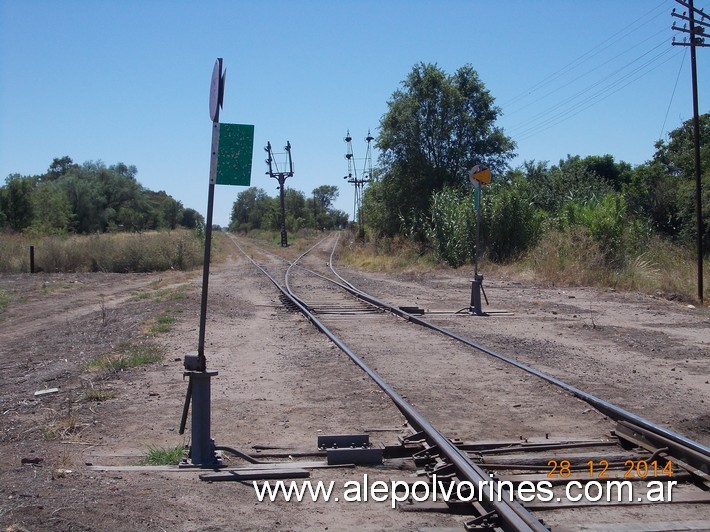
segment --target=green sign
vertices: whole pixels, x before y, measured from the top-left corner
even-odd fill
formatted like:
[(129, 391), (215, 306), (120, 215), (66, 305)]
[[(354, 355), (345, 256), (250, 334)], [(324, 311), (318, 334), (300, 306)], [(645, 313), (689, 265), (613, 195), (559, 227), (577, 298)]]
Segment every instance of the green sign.
[(253, 150), (254, 125), (232, 124), (219, 123), (219, 142), (217, 158), (216, 184), (223, 185), (232, 185), (249, 186), (250, 182)]

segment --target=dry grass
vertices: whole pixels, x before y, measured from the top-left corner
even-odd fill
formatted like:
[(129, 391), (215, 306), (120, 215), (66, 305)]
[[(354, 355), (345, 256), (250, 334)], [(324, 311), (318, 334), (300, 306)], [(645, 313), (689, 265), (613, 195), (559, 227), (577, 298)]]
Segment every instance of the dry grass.
[[(643, 250), (636, 252), (628, 251), (623, 266), (616, 269), (609, 266), (598, 242), (594, 240), (584, 228), (577, 227), (563, 231), (552, 230), (543, 236), (535, 247), (521, 260), (507, 264), (496, 264), (484, 259), (480, 264), (480, 268), (484, 273), (551, 286), (565, 287), (574, 286), (595, 286), (637, 291), (673, 299), (697, 303), (697, 272), (694, 252), (657, 237), (651, 238)], [(437, 263), (431, 254), (420, 254), (416, 245), (401, 238), (387, 239), (366, 243), (350, 238), (341, 238), (341, 244), (337, 254), (337, 261), (369, 271), (401, 273), (406, 272), (423, 272), (445, 267)], [(704, 301), (710, 301), (710, 282), (707, 278), (710, 271), (710, 261), (705, 260)], [(461, 269), (467, 269), (472, 267), (468, 264)]]
[(27, 235), (0, 235), (0, 272), (11, 273), (30, 272), (29, 254), (30, 245), (35, 247), (35, 271), (54, 272), (146, 272), (172, 270), (189, 270), (201, 265), (203, 258), (203, 250), (202, 241), (192, 232), (185, 230), (138, 233), (121, 233), (89, 235), (31, 237)]
[[(685, 301), (695, 301), (697, 294), (697, 257), (693, 251), (672, 244), (659, 238), (653, 238), (646, 250), (635, 257), (616, 275), (616, 286), (623, 289), (634, 290), (646, 293), (659, 294), (672, 299), (677, 299)], [(710, 266), (710, 262), (706, 259), (703, 266), (704, 278), (704, 301), (710, 300), (710, 287), (707, 279)]]
[(539, 281), (554, 286), (590, 286), (603, 285), (609, 282), (611, 273), (604, 266), (604, 255), (597, 242), (583, 228), (574, 228), (568, 231), (552, 231), (545, 235), (523, 262), (534, 274), (534, 278)]
[(78, 416), (70, 411), (67, 414), (57, 418), (48, 425), (43, 432), (43, 438), (46, 440), (64, 439), (71, 436), (77, 435), (81, 430), (81, 425)]
[(90, 402), (102, 402), (116, 397), (117, 395), (116, 391), (101, 389), (92, 388), (86, 390), (83, 397), (85, 401)]
[[(644, 293), (658, 295), (671, 299), (692, 302), (697, 302), (697, 279), (696, 258), (693, 252), (657, 237), (652, 237), (643, 251), (633, 252), (629, 251), (622, 267), (615, 269), (608, 265), (598, 244), (582, 229), (563, 232), (554, 231), (547, 233), (525, 259), (510, 266), (510, 272), (533, 281), (555, 286), (595, 286), (637, 291)], [(704, 301), (710, 299), (710, 288), (705, 281), (704, 286)], [(704, 271), (706, 278), (710, 261), (705, 260)]]
[(420, 272), (445, 267), (436, 261), (431, 253), (423, 253), (416, 244), (401, 237), (387, 238), (363, 242), (354, 238), (352, 234), (348, 233), (341, 237), (340, 247), (337, 252), (337, 260), (342, 263), (368, 271), (385, 272)]

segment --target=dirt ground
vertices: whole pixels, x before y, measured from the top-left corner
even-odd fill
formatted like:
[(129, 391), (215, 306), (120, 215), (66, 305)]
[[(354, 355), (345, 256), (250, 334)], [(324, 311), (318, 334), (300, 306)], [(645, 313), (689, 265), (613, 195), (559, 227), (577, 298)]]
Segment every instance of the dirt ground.
[[(189, 429), (183, 437), (178, 430), (187, 383), (183, 379), (183, 356), (197, 348), (201, 274), (166, 273), (139, 275), (91, 274), (0, 275), (0, 288), (10, 296), (10, 304), (0, 312), (0, 450), (0, 525), (6, 530), (408, 530), (454, 526), (464, 519), (440, 514), (404, 513), (375, 502), (345, 504), (258, 502), (250, 483), (203, 483), (195, 470), (97, 470), (96, 466), (137, 466), (149, 448), (171, 448), (188, 443)], [(480, 342), (704, 444), (710, 445), (710, 311), (650, 296), (586, 288), (565, 289), (534, 286), (526, 282), (486, 277), (485, 285), (491, 308), (510, 311), (506, 316), (467, 318), (431, 313), (427, 319), (474, 337)], [(317, 435), (370, 432), (377, 443), (394, 443), (403, 430), (403, 418), (378, 389), (302, 317), (284, 308), (273, 285), (241, 257), (212, 267), (206, 335), (207, 366), (220, 372), (212, 381), (212, 434), (217, 443), (255, 453), (253, 446), (281, 447), (285, 453), (315, 449)], [(398, 305), (416, 305), (432, 311), (451, 311), (468, 305), (470, 272), (449, 270), (403, 275), (368, 274), (339, 268), (356, 285)], [(103, 355), (125, 353), (137, 346), (159, 349), (161, 362), (121, 370), (93, 369), (88, 363)], [(395, 463), (382, 468), (312, 470), (311, 479), (343, 481), (368, 474), (378, 478), (399, 478), (412, 472), (407, 464)], [(498, 395), (515, 395), (519, 379), (496, 380)], [(435, 395), (444, 401), (474, 392), (437, 386)], [(399, 361), (389, 369), (394, 372), (408, 362)], [(555, 424), (539, 428), (543, 433)]]

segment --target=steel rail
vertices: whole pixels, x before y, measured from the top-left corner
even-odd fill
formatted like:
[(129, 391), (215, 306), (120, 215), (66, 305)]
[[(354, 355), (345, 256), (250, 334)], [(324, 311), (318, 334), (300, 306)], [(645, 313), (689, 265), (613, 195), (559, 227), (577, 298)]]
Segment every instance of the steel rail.
[[(481, 495), (478, 502), (488, 511), (496, 513), (504, 530), (517, 531), (536, 531), (540, 532), (548, 530), (541, 522), (521, 505), (513, 500), (507, 490), (502, 489), (493, 482), (485, 471), (471, 461), (465, 452), (459, 449), (436, 429), (430, 422), (390, 386), (317, 318), (289, 288), (280, 285), (270, 273), (245, 253), (243, 249), (233, 240), (238, 249), (260, 270), (268, 277), (271, 281), (302, 313), (361, 369), (386, 393), (414, 429), (425, 434), (430, 444), (436, 446), (439, 450), (456, 468), (461, 477), (480, 488)], [(292, 269), (296, 262), (309, 253), (318, 243), (299, 256), (289, 267), (287, 273)]]
[[(340, 234), (338, 234), (329, 258), (328, 266), (332, 272), (341, 282), (337, 282), (307, 268), (297, 265), (300, 268), (347, 291), (352, 295), (372, 305), (385, 310), (413, 323), (433, 330), (498, 359), (561, 388), (576, 397), (586, 402), (616, 422), (627, 422), (632, 423), (663, 438), (671, 441), (678, 445), (686, 447), (698, 454), (705, 457), (705, 462), (701, 470), (710, 475), (710, 448), (617, 406), (543, 372), (535, 369), (520, 362), (515, 359), (499, 353), (445, 328), (437, 326), (420, 317), (410, 314), (359, 289), (339, 274), (333, 265)], [(326, 239), (323, 239), (300, 256), (298, 260), (309, 253), (314, 248)]]
[(512, 358), (497, 352), (483, 345), (470, 340), (454, 332), (411, 314), (378, 299), (354, 287), (340, 276), (333, 267), (332, 253), (329, 267), (337, 277), (352, 287), (350, 288), (343, 287), (353, 295), (373, 305), (382, 308), (411, 322), (433, 330), (498, 359), (561, 388), (589, 404), (602, 413), (615, 421), (627, 421), (681, 445), (685, 446), (706, 457), (705, 473), (710, 473), (707, 469), (710, 467), (710, 448), (628, 411), (543, 372), (526, 365)]

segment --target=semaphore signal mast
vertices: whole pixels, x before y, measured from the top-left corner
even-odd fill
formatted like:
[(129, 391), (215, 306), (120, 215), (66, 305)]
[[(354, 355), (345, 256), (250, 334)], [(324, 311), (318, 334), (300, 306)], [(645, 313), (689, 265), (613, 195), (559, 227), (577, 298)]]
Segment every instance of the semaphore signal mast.
[(354, 158), (352, 146), (352, 138), (348, 130), (345, 139), (347, 149), (345, 157), (348, 162), (348, 174), (343, 178), (355, 186), (353, 219), (357, 219), (359, 237), (364, 237), (364, 223), (362, 209), (362, 201), (365, 183), (370, 182), (372, 174), (372, 166), (371, 143), (374, 139), (369, 130), (366, 138), (367, 146), (366, 155), (363, 162), (361, 177), (358, 177), (356, 159)]

